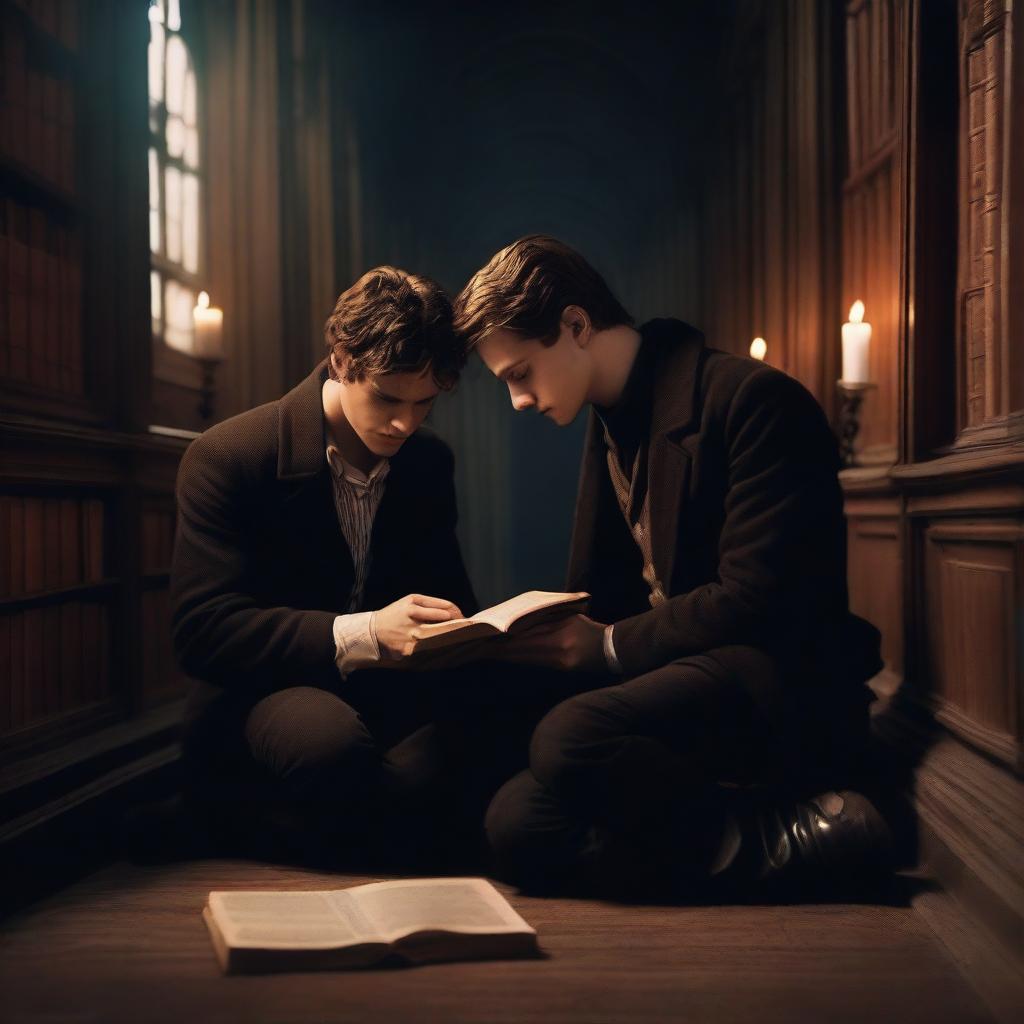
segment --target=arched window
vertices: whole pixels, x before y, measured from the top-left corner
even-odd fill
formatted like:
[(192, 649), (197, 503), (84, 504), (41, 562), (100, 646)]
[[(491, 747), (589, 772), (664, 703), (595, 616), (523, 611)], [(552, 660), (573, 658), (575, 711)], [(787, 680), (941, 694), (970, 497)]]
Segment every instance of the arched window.
[(183, 37), (179, 0), (149, 0), (150, 41), (148, 50), (149, 112), (149, 179), (152, 330), (168, 347), (189, 353), (193, 346), (192, 310), (202, 286), (200, 277), (204, 269), (202, 201), (203, 183), (203, 163), (200, 142), (197, 79), (191, 53)]

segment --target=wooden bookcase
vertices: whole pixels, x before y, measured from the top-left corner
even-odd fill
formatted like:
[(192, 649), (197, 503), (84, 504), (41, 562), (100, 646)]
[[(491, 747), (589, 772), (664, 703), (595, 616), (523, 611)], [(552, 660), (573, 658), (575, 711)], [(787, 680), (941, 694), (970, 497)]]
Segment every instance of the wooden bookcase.
[(174, 524), (174, 476), (185, 442), (148, 433), (151, 375), (147, 213), (146, 7), (107, 0), (0, 0), (0, 582), (0, 848), (60, 814), (174, 759), (173, 739), (185, 685), (169, 649), (168, 579)]

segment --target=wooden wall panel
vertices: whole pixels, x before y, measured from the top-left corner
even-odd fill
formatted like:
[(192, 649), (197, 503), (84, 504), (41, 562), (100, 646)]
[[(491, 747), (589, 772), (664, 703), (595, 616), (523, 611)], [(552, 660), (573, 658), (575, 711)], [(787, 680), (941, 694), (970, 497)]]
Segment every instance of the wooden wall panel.
[(1014, 766), (1021, 766), (1021, 654), (1015, 621), (1022, 598), (1022, 557), (1024, 553), (1024, 524), (1014, 520), (966, 520), (961, 522), (939, 521), (926, 526), (924, 541), (924, 619), (931, 697), (940, 720), (964, 738)]
[(851, 610), (876, 626), (882, 632), (882, 655), (888, 669), (896, 676), (902, 676), (904, 666), (903, 645), (903, 612), (902, 585), (903, 567), (899, 502), (893, 500), (864, 502), (854, 499), (847, 504), (848, 530), (848, 578)]

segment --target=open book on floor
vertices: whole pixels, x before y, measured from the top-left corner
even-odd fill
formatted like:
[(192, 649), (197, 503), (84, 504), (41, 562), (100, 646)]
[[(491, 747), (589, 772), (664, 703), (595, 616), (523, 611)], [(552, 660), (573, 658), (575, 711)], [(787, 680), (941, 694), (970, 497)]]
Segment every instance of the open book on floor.
[(413, 964), (446, 960), (493, 959), (539, 955), (536, 933), (488, 881), (478, 878), (433, 878), (382, 882), (329, 891), (211, 891), (203, 914), (224, 973), (257, 973), (366, 967), (391, 958)]
[(562, 618), (585, 610), (590, 595), (586, 592), (564, 593), (537, 591), (528, 591), (499, 604), (483, 610), (468, 618), (421, 625), (417, 630), (417, 640), (409, 654), (414, 655), (422, 652), (489, 637), (494, 637), (526, 629), (544, 621)]

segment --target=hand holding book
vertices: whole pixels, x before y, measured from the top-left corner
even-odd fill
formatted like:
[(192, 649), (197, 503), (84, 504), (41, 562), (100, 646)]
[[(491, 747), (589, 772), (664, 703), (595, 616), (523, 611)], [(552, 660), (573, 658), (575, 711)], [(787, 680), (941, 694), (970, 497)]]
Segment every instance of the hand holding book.
[(505, 657), (505, 652), (516, 647), (509, 638), (574, 618), (585, 608), (589, 595), (584, 592), (566, 593), (529, 591), (466, 618), (426, 621), (411, 629), (412, 643), (405, 648), (404, 656), (416, 657), (426, 652), (474, 641), (482, 641), (481, 650), (493, 649), (493, 655), (486, 653), (481, 656)]

